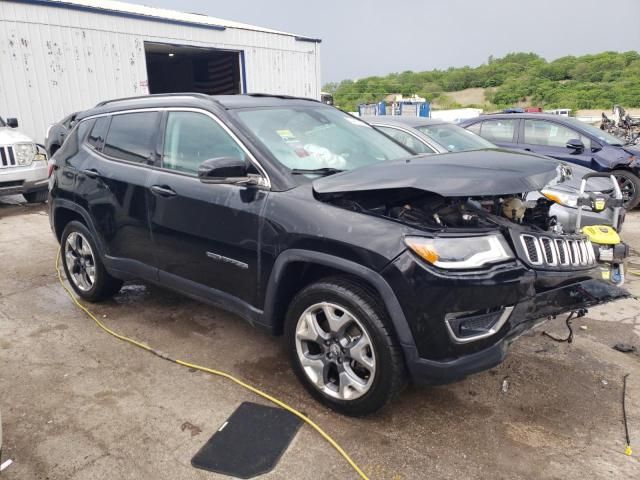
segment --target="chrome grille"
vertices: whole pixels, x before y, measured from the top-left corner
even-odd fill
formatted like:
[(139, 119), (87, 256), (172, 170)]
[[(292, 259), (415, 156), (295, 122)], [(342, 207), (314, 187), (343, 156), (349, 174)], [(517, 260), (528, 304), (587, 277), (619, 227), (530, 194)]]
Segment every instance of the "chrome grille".
[(570, 264), (569, 254), (569, 250), (567, 246), (567, 242), (565, 240), (557, 239), (555, 241), (556, 246), (556, 250), (558, 253), (558, 260), (561, 265), (565, 266)]
[(4, 168), (18, 166), (15, 158), (14, 151), (12, 146), (0, 146), (0, 168)]
[(529, 235), (522, 235), (522, 242), (526, 252), (529, 261), (533, 264), (537, 265), (542, 263), (541, 252), (539, 245), (535, 236)]
[(557, 265), (557, 255), (556, 250), (551, 239), (547, 237), (541, 237), (540, 240), (544, 257), (545, 262), (550, 265)]
[(526, 260), (531, 264), (535, 266), (558, 268), (588, 268), (596, 263), (595, 254), (591, 242), (584, 237), (563, 239), (544, 236), (539, 237), (531, 234), (521, 234), (520, 238)]

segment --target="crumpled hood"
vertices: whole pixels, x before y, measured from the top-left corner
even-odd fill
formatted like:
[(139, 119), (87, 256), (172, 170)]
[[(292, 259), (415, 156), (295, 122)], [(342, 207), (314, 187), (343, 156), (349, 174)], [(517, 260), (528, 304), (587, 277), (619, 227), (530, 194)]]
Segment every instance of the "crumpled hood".
[(0, 145), (11, 145), (15, 143), (35, 143), (32, 139), (18, 130), (8, 127), (0, 127)]
[(320, 194), (402, 188), (413, 188), (431, 192), (447, 197), (483, 196), (515, 194), (540, 190), (558, 177), (558, 168), (559, 162), (542, 156), (499, 149), (482, 150), (434, 155), (415, 156), (404, 160), (386, 161), (318, 179), (313, 182), (313, 189)]

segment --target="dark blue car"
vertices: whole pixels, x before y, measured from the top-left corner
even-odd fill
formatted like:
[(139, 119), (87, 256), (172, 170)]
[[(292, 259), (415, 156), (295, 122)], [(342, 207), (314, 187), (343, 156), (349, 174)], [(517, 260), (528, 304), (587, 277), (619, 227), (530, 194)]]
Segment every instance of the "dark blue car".
[(625, 141), (595, 127), (574, 118), (555, 115), (525, 114), (493, 114), (478, 117), (464, 121), (459, 125), (502, 147), (529, 151), (584, 166), (597, 171), (613, 173), (618, 180), (625, 199), (625, 208), (632, 209), (640, 203), (640, 149), (636, 146), (626, 145)]

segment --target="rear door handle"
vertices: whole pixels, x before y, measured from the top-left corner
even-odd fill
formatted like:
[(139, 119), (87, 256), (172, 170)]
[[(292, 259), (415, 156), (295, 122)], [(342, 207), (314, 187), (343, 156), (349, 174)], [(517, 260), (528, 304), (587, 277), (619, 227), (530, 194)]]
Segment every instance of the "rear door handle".
[(97, 178), (101, 176), (99, 172), (97, 170), (93, 169), (86, 169), (79, 172), (86, 176), (93, 179)]
[(165, 186), (154, 185), (150, 187), (150, 189), (154, 194), (164, 197), (172, 197), (177, 195), (175, 191), (169, 187)]
[(529, 148), (524, 148), (525, 151), (531, 152), (532, 150)]

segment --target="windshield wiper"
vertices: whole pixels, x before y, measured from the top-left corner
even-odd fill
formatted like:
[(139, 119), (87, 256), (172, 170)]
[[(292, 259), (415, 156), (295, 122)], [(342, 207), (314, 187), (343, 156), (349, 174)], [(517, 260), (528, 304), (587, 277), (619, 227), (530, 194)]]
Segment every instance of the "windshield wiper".
[(311, 169), (291, 169), (291, 173), (295, 175), (303, 175), (307, 174), (316, 175), (320, 175), (325, 176), (343, 172), (344, 170), (334, 168), (326, 167), (325, 168)]

